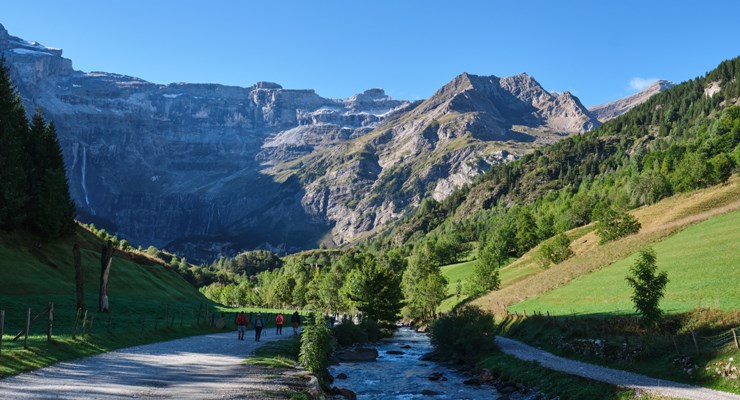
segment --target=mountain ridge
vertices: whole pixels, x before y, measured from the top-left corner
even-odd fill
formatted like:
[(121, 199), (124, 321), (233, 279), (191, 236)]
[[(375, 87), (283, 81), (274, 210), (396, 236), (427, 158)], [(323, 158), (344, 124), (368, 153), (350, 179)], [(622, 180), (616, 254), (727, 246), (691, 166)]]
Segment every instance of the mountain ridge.
[(133, 243), (165, 247), (199, 261), (245, 249), (266, 248), (281, 251), (315, 246), (320, 240), (336, 245), (347, 243), (403, 215), (429, 194), (440, 200), (496, 164), (513, 159), (569, 135), (583, 133), (600, 123), (571, 93), (552, 94), (526, 73), (502, 78), (461, 73), (427, 100), (414, 102), (393, 99), (376, 87), (343, 99), (322, 98), (311, 89), (285, 89), (277, 83), (259, 82), (248, 88), (211, 84), (174, 83), (162, 85), (119, 74), (75, 71), (60, 49), (53, 49), (9, 35), (0, 24), (0, 46), (28, 110), (39, 106), (57, 126), (70, 178), (70, 189), (81, 219), (121, 235)]
[(599, 121), (604, 122), (623, 114), (638, 105), (643, 103), (656, 94), (662, 92), (675, 86), (675, 83), (665, 80), (658, 80), (635, 94), (610, 102), (589, 107), (589, 111), (596, 116)]

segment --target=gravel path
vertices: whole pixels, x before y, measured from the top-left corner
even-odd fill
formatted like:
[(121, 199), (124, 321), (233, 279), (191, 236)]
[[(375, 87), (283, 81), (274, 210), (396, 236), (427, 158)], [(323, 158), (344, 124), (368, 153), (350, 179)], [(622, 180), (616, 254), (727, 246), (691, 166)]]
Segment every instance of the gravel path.
[(641, 392), (646, 392), (677, 399), (714, 400), (740, 400), (740, 396), (733, 394), (650, 377), (642, 375), (572, 360), (557, 356), (545, 351), (530, 346), (518, 341), (502, 337), (496, 337), (496, 342), (502, 351), (525, 361), (534, 361), (547, 368), (587, 378), (637, 390)]
[(253, 331), (248, 331), (246, 340), (238, 341), (234, 332), (205, 335), (134, 347), (54, 365), (46, 368), (0, 380), (0, 399), (120, 399), (125, 398), (164, 399), (237, 399), (290, 398), (290, 394), (305, 389), (307, 381), (295, 370), (270, 369), (244, 364), (243, 360), (261, 343), (289, 336), (277, 336), (270, 329), (259, 344), (254, 341)]

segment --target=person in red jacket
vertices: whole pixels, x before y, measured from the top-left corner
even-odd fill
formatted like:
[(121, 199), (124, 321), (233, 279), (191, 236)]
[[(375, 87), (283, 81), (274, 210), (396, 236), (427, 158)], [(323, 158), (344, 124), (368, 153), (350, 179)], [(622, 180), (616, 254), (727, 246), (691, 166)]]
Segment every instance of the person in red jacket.
[(278, 335), (282, 335), (282, 329), (284, 321), (284, 317), (282, 313), (278, 313), (276, 317), (275, 318), (276, 328), (276, 332)]
[(247, 319), (245, 314), (242, 310), (237, 316), (235, 321), (237, 326), (238, 334), (238, 340), (244, 340), (245, 332), (246, 331)]

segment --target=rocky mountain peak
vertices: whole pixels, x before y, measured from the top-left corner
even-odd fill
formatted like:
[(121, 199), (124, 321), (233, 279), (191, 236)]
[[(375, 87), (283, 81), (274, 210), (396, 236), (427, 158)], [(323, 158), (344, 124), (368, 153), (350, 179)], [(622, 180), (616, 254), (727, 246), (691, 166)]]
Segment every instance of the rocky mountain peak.
[(9, 35), (8, 31), (6, 30), (4, 26), (0, 23), (0, 40), (7, 39), (7, 38)]
[(636, 106), (645, 102), (652, 96), (675, 86), (675, 83), (665, 80), (659, 80), (637, 93), (612, 102), (589, 107), (589, 109), (599, 120), (603, 122), (623, 114)]
[(670, 81), (666, 80), (658, 80), (643, 91), (653, 90), (654, 91), (663, 91), (671, 88), (675, 86), (676, 84)]

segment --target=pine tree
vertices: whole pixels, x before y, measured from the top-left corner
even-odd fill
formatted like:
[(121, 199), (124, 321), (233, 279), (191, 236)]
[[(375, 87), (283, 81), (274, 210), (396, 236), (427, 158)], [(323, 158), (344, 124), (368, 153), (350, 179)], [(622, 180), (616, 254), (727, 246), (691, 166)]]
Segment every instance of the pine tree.
[(21, 100), (11, 82), (9, 69), (4, 65), (4, 60), (0, 60), (0, 227), (7, 229), (18, 227), (25, 222), (28, 198), (28, 183), (26, 171), (26, 144), (28, 128), (28, 123)]
[(45, 126), (39, 146), (37, 170), (38, 181), (38, 200), (36, 212), (35, 227), (43, 237), (56, 238), (72, 233), (75, 226), (75, 207), (70, 195), (68, 181), (66, 175), (61, 147), (57, 139), (56, 130), (52, 122)]
[(41, 232), (40, 226), (42, 225), (42, 214), (40, 211), (42, 173), (46, 170), (45, 159), (42, 148), (46, 127), (46, 122), (40, 109), (37, 108), (32, 120), (26, 142), (26, 149), (28, 153), (26, 171), (28, 175), (28, 192), (29, 198), (27, 204), (27, 218), (29, 223), (36, 231)]

